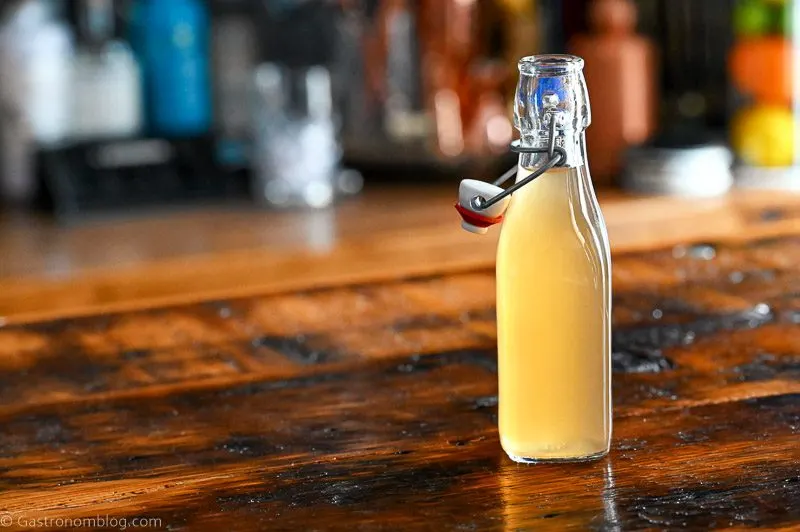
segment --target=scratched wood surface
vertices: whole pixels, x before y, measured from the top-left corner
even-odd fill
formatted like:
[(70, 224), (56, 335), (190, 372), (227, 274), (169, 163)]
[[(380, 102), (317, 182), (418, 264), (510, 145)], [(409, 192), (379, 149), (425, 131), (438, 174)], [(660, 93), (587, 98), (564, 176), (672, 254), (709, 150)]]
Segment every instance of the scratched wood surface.
[(587, 530), (748, 528), (797, 529), (800, 518), (800, 237), (784, 237), (736, 243), (682, 245), (654, 251), (614, 255), (614, 382), (615, 416), (613, 449), (608, 458), (589, 464), (520, 466), (503, 456), (496, 431), (496, 369), (493, 271), (487, 270), (359, 284), (324, 289), (0, 327), (0, 510), (17, 524), (36, 518), (150, 517), (172, 530)]

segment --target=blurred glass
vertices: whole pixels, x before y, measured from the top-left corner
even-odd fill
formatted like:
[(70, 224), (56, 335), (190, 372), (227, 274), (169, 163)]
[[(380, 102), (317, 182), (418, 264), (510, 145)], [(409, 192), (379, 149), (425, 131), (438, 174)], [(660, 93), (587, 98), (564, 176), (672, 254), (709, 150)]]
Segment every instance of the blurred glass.
[(216, 14), (212, 28), (212, 51), (215, 110), (218, 138), (218, 158), (222, 164), (229, 168), (246, 167), (248, 162), (251, 118), (249, 106), (243, 104), (247, 99), (251, 85), (253, 70), (258, 63), (258, 51), (259, 39), (256, 21), (249, 11), (231, 9)]
[(33, 159), (36, 147), (58, 145), (69, 135), (71, 90), (70, 67), (73, 54), (73, 35), (63, 18), (63, 3), (52, 0), (29, 0), (5, 6), (8, 10), (0, 28), (0, 152), (0, 198), (8, 202), (25, 204), (33, 200), (37, 191), (36, 171)]
[(119, 41), (111, 41), (101, 50), (87, 49), (79, 51), (76, 55), (72, 67), (72, 86), (73, 98), (72, 103), (70, 139), (100, 139), (114, 137), (128, 137), (138, 134), (142, 125), (142, 102), (140, 72), (134, 57), (126, 43)]
[(255, 132), (253, 162), (254, 166), (252, 185), (254, 198), (265, 205), (279, 207), (325, 207), (335, 201), (341, 152), (338, 141), (336, 121), (333, 112), (330, 74), (326, 68), (318, 66), (290, 68), (268, 63), (258, 66), (255, 76)]
[(744, 187), (790, 189), (800, 190), (800, 174), (797, 127), (800, 116), (800, 99), (798, 95), (800, 68), (798, 53), (798, 2), (794, 0), (736, 0), (732, 17), (735, 40), (728, 59), (729, 75), (734, 94), (734, 109), (730, 130), (731, 144), (737, 158), (736, 174), (737, 184)]
[(138, 134), (141, 128), (143, 119), (140, 69), (132, 50), (125, 41), (116, 38), (114, 3), (109, 0), (87, 0), (79, 4), (77, 34), (78, 46), (71, 67), (72, 98), (70, 120), (70, 138), (74, 140), (89, 140), (128, 137)]

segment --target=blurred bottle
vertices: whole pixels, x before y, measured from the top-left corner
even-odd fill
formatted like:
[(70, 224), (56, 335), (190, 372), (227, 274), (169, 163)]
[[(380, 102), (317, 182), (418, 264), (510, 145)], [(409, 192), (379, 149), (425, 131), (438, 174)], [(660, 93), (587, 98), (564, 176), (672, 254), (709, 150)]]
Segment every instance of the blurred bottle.
[(469, 79), (473, 64), (478, 56), (479, 43), (478, 4), (476, 0), (424, 0), (421, 9), (423, 47), (422, 52), (424, 99), (433, 123), (434, 151), (442, 156), (453, 158), (465, 155), (468, 150), (469, 125), (477, 110), (476, 93)]
[(133, 0), (130, 19), (130, 40), (142, 67), (148, 129), (154, 134), (168, 136), (192, 136), (205, 134), (210, 130), (212, 117), (209, 63), (209, 15), (205, 3), (201, 0)]
[(218, 160), (226, 167), (235, 168), (247, 166), (249, 147), (251, 134), (249, 109), (246, 104), (251, 90), (253, 72), (258, 62), (258, 39), (256, 23), (253, 11), (246, 2), (234, 2), (230, 6), (223, 4), (212, 15), (212, 51), (214, 106), (219, 137), (217, 151)]
[(479, 37), (479, 5), (477, 0), (446, 0), (445, 5), (444, 50), (445, 60), (457, 69), (457, 76), (459, 81), (457, 90), (461, 105), (461, 121), (466, 125), (470, 123), (476, 106), (468, 79), (471, 70), (478, 55), (480, 46)]
[(570, 44), (570, 52), (585, 59), (585, 75), (588, 88), (592, 95), (595, 126), (587, 131), (587, 148), (592, 167), (593, 178), (598, 185), (609, 185), (622, 169), (624, 154), (627, 148), (646, 142), (656, 130), (658, 102), (656, 72), (656, 51), (654, 45), (648, 40), (635, 34), (637, 18), (636, 5), (630, 0), (596, 0), (590, 5), (589, 18), (591, 33), (574, 38)]
[(466, 68), (475, 57), (479, 47), (478, 38), (478, 12), (479, 6), (477, 0), (444, 0), (445, 22), (443, 35), (444, 55), (454, 64), (461, 68)]
[(72, 138), (82, 140), (133, 136), (139, 132), (142, 125), (141, 77), (138, 64), (128, 44), (114, 38), (114, 0), (81, 0), (78, 5), (78, 37), (80, 45), (74, 61), (72, 77), (73, 97), (70, 134)]
[(497, 0), (502, 9), (506, 34), (504, 55), (506, 64), (513, 72), (520, 58), (533, 55), (539, 52), (541, 45), (541, 31), (538, 16), (537, 3), (533, 0)]
[(2, 175), (0, 181), (0, 193), (6, 201), (23, 203), (32, 200), (38, 190), (33, 161), (36, 147), (54, 145), (63, 141), (69, 133), (70, 81), (71, 63), (73, 56), (73, 40), (71, 32), (63, 17), (63, 4), (54, 0), (26, 0), (13, 7), (0, 32), (0, 71), (2, 102), (2, 125), (0, 129), (2, 156)]
[(332, 62), (332, 77), (333, 89), (336, 106), (342, 117), (342, 132), (345, 140), (355, 145), (365, 138), (374, 138), (380, 130), (379, 118), (377, 121), (368, 100), (368, 88), (366, 58), (370, 51), (366, 44), (368, 24), (368, 18), (364, 2), (360, 0), (342, 0), (342, 9), (340, 15), (336, 20), (336, 37)]
[(427, 133), (426, 123), (421, 111), (421, 86), (419, 56), (417, 48), (418, 38), (416, 20), (416, 14), (407, 0), (386, 0), (379, 6), (378, 15), (377, 46), (381, 54), (381, 77), (378, 90), (382, 97), (385, 129), (391, 139), (402, 141), (411, 138), (423, 138)]
[[(566, 32), (580, 26), (575, 22), (584, 18), (585, 10), (575, 9), (575, 0), (541, 0), (536, 3), (537, 17), (540, 22), (539, 27), (539, 36), (542, 49), (547, 53), (558, 52), (567, 48), (567, 42), (571, 36)], [(584, 2), (587, 0), (579, 0)]]
[(462, 116), (462, 99), (458, 91), (460, 84), (459, 74), (455, 67), (447, 62), (443, 56), (432, 55), (427, 58), (426, 65), (429, 81), (427, 103), (434, 123), (435, 133), (433, 140), (433, 151), (445, 157), (457, 157), (463, 155), (465, 148), (465, 138)]
[(360, 104), (366, 107), (368, 113), (379, 115), (383, 132), (390, 142), (396, 141), (401, 143), (425, 138), (428, 133), (428, 122), (424, 113), (422, 93), (421, 67), (419, 45), (419, 29), (417, 23), (418, 14), (413, 2), (406, 0), (383, 0), (375, 6), (372, 25), (363, 34), (364, 72), (366, 99)]
[(513, 130), (507, 107), (503, 95), (502, 88), (508, 77), (508, 72), (504, 65), (497, 62), (488, 61), (474, 66), (470, 76), (470, 82), (474, 94), (470, 100), (474, 102), (475, 108), (465, 136), (467, 150), (472, 154), (481, 156), (502, 154), (507, 152), (513, 137)]

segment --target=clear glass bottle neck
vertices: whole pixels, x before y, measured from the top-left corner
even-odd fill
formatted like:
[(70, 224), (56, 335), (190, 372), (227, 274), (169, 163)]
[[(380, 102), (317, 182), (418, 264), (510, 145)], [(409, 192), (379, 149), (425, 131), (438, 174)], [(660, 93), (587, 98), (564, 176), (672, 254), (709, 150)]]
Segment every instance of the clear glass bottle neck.
[[(555, 145), (563, 150), (566, 156), (566, 161), (560, 164), (560, 167), (576, 168), (587, 166), (585, 130), (575, 132), (560, 132), (556, 137), (556, 141)], [(547, 153), (541, 154), (521, 153), (519, 159), (520, 166), (527, 169), (533, 169), (546, 163), (550, 157)], [(521, 136), (520, 142), (522, 146), (527, 147), (544, 148), (548, 148), (548, 138), (534, 135), (528, 136)]]
[[(585, 146), (585, 131), (591, 122), (591, 114), (586, 83), (582, 72), (583, 60), (577, 57), (568, 55), (543, 55), (523, 58), (519, 64), (520, 77), (515, 102), (515, 125), (520, 133), (520, 142), (523, 147), (546, 148), (550, 145), (551, 132), (555, 131), (555, 146), (563, 150), (567, 157), (561, 166), (578, 167), (586, 165)], [(529, 168), (545, 160), (541, 154), (523, 154), (520, 161), (523, 167)]]

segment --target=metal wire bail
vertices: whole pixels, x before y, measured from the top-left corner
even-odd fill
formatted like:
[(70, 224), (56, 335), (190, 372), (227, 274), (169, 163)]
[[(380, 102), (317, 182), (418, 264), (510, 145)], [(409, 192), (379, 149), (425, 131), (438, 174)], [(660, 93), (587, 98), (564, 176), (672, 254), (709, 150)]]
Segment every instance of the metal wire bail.
[[(476, 195), (471, 201), (471, 207), (477, 210), (485, 210), (507, 197), (553, 168), (562, 165), (567, 159), (565, 149), (556, 146), (556, 115), (552, 112), (550, 122), (548, 148), (534, 148), (521, 146), (519, 140), (512, 142), (510, 148), (511, 152), (522, 154), (547, 154), (549, 158), (545, 163), (523, 180), (513, 185), (499, 194), (489, 199)], [(516, 165), (510, 169), (499, 178), (492, 183), (499, 187), (517, 174), (518, 169)]]

